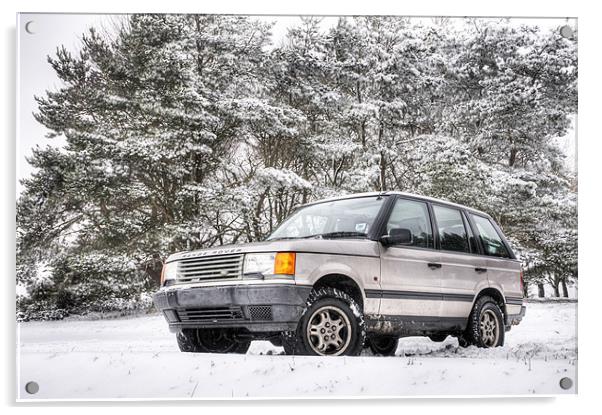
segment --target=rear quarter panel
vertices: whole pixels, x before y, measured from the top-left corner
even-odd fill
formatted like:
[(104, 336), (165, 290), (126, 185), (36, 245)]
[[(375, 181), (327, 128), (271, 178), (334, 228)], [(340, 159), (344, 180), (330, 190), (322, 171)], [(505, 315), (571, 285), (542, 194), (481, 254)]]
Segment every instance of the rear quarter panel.
[(495, 288), (503, 294), (506, 304), (508, 314), (518, 314), (521, 308), (521, 304), (508, 304), (513, 299), (522, 299), (523, 295), (521, 288), (520, 279), (521, 265), (519, 261), (513, 260), (489, 257), (487, 260), (487, 275), (490, 287)]

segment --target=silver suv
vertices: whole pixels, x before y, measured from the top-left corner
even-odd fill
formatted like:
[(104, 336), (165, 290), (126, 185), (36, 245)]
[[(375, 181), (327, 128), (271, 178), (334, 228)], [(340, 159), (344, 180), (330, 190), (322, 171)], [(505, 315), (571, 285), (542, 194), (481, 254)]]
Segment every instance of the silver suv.
[(457, 337), (461, 346), (495, 347), (503, 345), (505, 333), (524, 316), (522, 271), (519, 263), (500, 229), (489, 215), (473, 209), (440, 200), (397, 192), (360, 194), (319, 201), (298, 207), (265, 241), (172, 254), (164, 265), (161, 290), (154, 295), (154, 304), (164, 315), (183, 352), (246, 353), (252, 340), (262, 339), (283, 346), (286, 354), (332, 355), (357, 355), (367, 346), (376, 354), (390, 355), (395, 352), (399, 337), (420, 335), (441, 342), (449, 335)]

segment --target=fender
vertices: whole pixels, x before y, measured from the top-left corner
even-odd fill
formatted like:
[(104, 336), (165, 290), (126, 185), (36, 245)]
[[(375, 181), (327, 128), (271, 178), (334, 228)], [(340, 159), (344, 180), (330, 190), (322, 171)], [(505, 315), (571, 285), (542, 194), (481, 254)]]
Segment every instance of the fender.
[(380, 259), (377, 257), (322, 254), (297, 253), (297, 273), (295, 279), (296, 284), (301, 285), (315, 285), (317, 281), (326, 276), (331, 275), (339, 275), (347, 277), (355, 283), (360, 290), (365, 312), (370, 313), (377, 313), (380, 300), (366, 297), (365, 289), (380, 289)]
[[(503, 287), (496, 281), (493, 281), (489, 280), (489, 287), (498, 291), (504, 303), (505, 305), (506, 303), (506, 298)], [(481, 291), (480, 289), (479, 292)]]
[(475, 287), (475, 296), (473, 299), (471, 306), (471, 311), (477, 298), (482, 295), (482, 292), (487, 289), (492, 289), (498, 292), (504, 304), (506, 302), (502, 287), (498, 284), (494, 282), (486, 280), (481, 280)]
[(364, 284), (362, 280), (356, 272), (347, 264), (339, 263), (333, 262), (335, 263), (325, 263), (318, 267), (310, 274), (309, 279), (314, 284), (322, 278), (326, 276), (335, 274), (344, 276), (349, 278), (357, 284), (361, 291), (364, 302), (366, 298)]

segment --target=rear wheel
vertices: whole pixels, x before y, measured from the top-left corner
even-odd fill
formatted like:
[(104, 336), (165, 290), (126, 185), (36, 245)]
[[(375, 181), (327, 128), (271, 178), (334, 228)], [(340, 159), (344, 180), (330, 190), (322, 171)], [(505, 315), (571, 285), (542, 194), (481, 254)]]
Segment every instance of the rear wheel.
[(467, 331), (464, 337), (469, 344), (485, 348), (503, 346), (505, 331), (503, 314), (497, 302), (492, 298), (488, 296), (483, 296), (476, 301), (469, 319)]
[(368, 343), (369, 347), (373, 354), (377, 355), (388, 356), (393, 356), (397, 349), (399, 340), (397, 337), (385, 336), (373, 336), (368, 339)]
[(176, 334), (177, 343), (182, 352), (209, 353), (232, 353), (245, 354), (249, 348), (251, 342), (248, 340), (240, 340), (231, 330), (223, 329), (186, 329)]
[(345, 293), (335, 288), (326, 287), (311, 292), (307, 307), (300, 321), (292, 344), (295, 354), (302, 354), (326, 356), (348, 355), (355, 356), (360, 354), (365, 340), (365, 332), (363, 314), (357, 302)]

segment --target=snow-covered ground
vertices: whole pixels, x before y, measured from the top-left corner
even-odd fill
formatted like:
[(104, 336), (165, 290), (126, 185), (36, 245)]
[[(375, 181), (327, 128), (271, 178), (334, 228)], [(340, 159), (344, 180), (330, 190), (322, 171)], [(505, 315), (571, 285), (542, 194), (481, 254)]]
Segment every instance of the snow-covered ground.
[[(576, 393), (576, 385), (565, 391), (559, 387), (560, 378), (569, 377), (575, 382), (577, 366), (576, 303), (531, 303), (522, 324), (507, 333), (505, 347), (488, 350), (472, 347), (465, 349), (459, 348), (456, 340), (450, 337), (440, 344), (425, 338), (415, 337), (402, 339), (395, 357), (378, 357), (365, 354), (358, 357), (334, 357), (324, 358), (281, 355), (282, 349), (267, 342), (254, 342), (246, 355), (189, 354), (178, 351), (173, 334), (169, 333), (165, 321), (158, 315), (110, 320), (69, 320), (54, 322), (32, 322), (19, 324), (17, 352), (19, 399), (39, 399), (192, 398), (323, 397), (373, 396), (544, 394)], [(39, 383), (39, 393), (29, 396), (23, 388), (29, 380)]]

